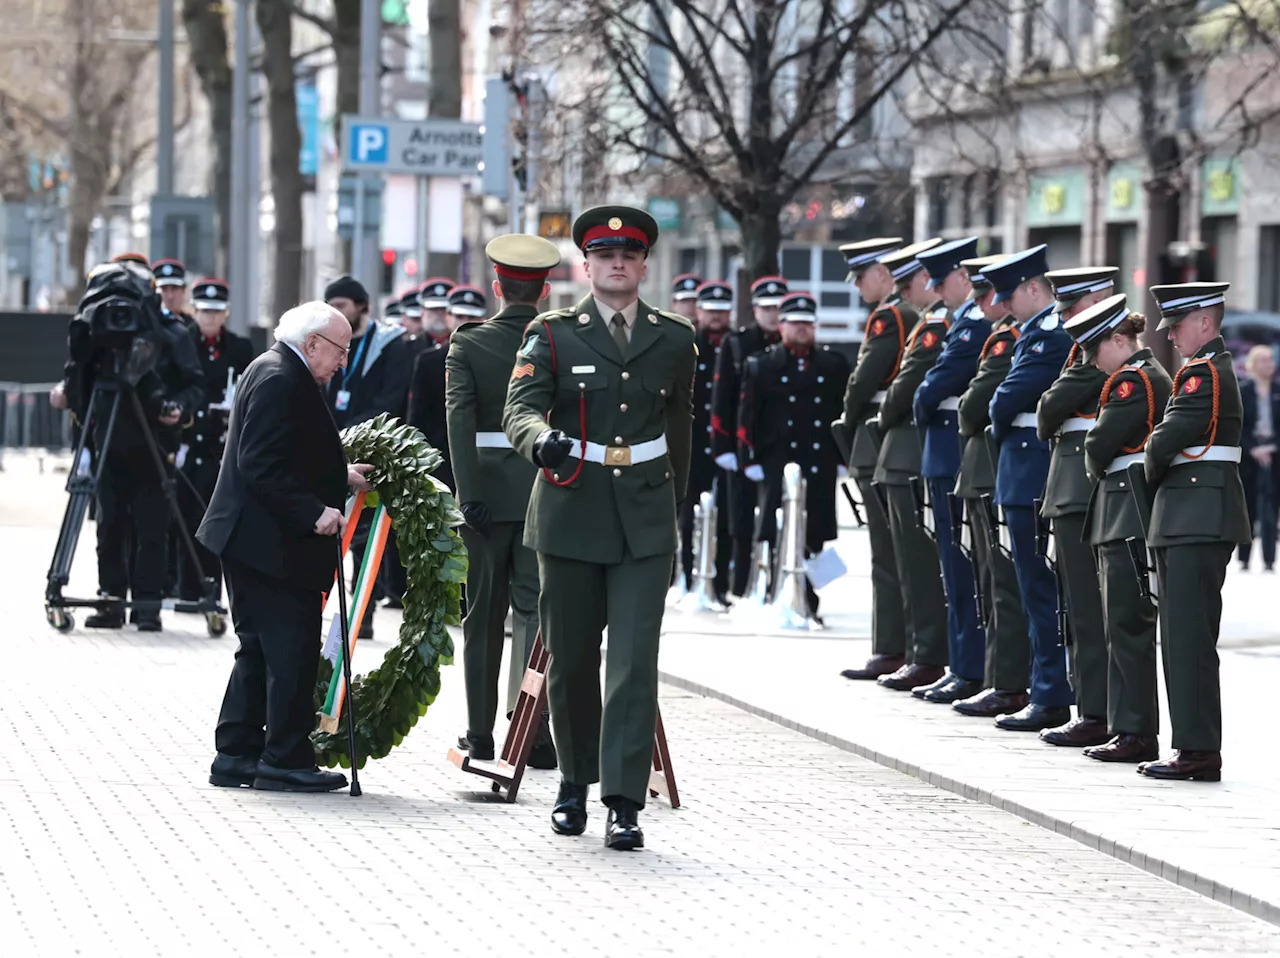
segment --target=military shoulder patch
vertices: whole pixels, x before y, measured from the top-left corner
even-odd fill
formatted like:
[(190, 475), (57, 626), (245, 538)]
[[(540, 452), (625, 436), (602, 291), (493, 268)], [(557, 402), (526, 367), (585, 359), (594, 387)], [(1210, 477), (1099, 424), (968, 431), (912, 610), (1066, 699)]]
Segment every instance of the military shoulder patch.
[(962, 342), (969, 342), (971, 339), (971, 329), (964, 329), (959, 332), (958, 337)]
[(535, 366), (530, 362), (525, 364), (516, 364), (513, 369), (512, 374), (512, 379), (517, 380), (528, 376), (532, 376), (535, 372)]
[(885, 329), (885, 322), (881, 319), (874, 319), (871, 324), (868, 335), (871, 337), (879, 336)]
[(1009, 340), (1005, 339), (1000, 339), (992, 345), (991, 354), (997, 356), (1002, 355), (1006, 350), (1009, 344)]
[(1044, 349), (1044, 342), (1039, 342), (1031, 345), (1031, 351), (1038, 354), (1043, 353)]
[(540, 339), (539, 334), (533, 332), (528, 338), (520, 350), (520, 354), (526, 356), (530, 355), (537, 345)]
[(932, 348), (937, 343), (938, 339), (937, 334), (931, 331), (926, 331), (921, 340), (921, 346), (926, 349)]
[(1182, 391), (1185, 394), (1194, 394), (1199, 390), (1203, 382), (1202, 378), (1198, 376), (1189, 376), (1183, 384)]
[(1122, 399), (1127, 399), (1134, 393), (1134, 386), (1133, 382), (1125, 380), (1118, 384), (1116, 391), (1117, 398)]

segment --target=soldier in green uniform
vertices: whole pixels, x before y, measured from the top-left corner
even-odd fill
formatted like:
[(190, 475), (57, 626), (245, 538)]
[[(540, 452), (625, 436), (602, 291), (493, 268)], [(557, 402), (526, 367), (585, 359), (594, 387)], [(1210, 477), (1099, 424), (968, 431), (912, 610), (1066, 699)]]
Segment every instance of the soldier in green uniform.
[(959, 401), (959, 430), (964, 446), (954, 494), (963, 500), (970, 530), (981, 601), (986, 609), (985, 634), (984, 691), (953, 703), (953, 708), (962, 714), (981, 717), (994, 717), (1019, 711), (1028, 704), (1030, 641), (1014, 566), (1008, 554), (993, 546), (998, 534), (987, 504), (995, 493), (998, 450), (987, 430), (990, 400), (1008, 372), (1019, 333), (1008, 302), (994, 303), (995, 290), (981, 269), (1004, 258), (998, 255), (965, 260), (962, 264), (969, 271), (976, 303), (993, 326), (980, 355), (978, 371)]
[(1085, 749), (1084, 755), (1102, 761), (1134, 763), (1156, 759), (1159, 718), (1156, 682), (1156, 608), (1143, 589), (1147, 576), (1139, 578), (1126, 540), (1135, 539), (1145, 548), (1146, 532), (1138, 495), (1146, 505), (1142, 459), (1151, 431), (1161, 419), (1172, 389), (1171, 379), (1149, 349), (1139, 347), (1138, 336), (1146, 329), (1146, 316), (1128, 311), (1126, 296), (1116, 294), (1082, 312), (1065, 326), (1089, 362), (1108, 376), (1100, 395), (1097, 419), (1084, 440), (1086, 469), (1094, 484), (1085, 525), (1090, 543), (1096, 550), (1104, 613), (1107, 655), (1107, 723), (1112, 737), (1107, 743)]
[(1175, 350), (1187, 361), (1174, 377), (1172, 397), (1161, 423), (1154, 429), (1146, 446), (1144, 462), (1147, 481), (1156, 488), (1147, 543), (1154, 549), (1159, 584), (1162, 655), (1175, 753), (1170, 759), (1138, 765), (1138, 772), (1153, 778), (1219, 781), (1221, 776), (1221, 706), (1217, 646), (1222, 606), (1221, 591), (1233, 547), (1252, 538), (1239, 471), (1243, 408), (1238, 382), (1221, 334), (1227, 283), (1191, 283), (1151, 287)]
[[(445, 364), (445, 402), (449, 450), (460, 508), (466, 523), (461, 532), (469, 554), (468, 611), (463, 623), (464, 672), (468, 707), (468, 731), (462, 742), (474, 760), (494, 759), (493, 731), (498, 706), (498, 686), (508, 606), (512, 609), (513, 631), (506, 699), (507, 715), (513, 712), (529, 655), (537, 638), (539, 580), (536, 554), (523, 543), (526, 512), (536, 469), (514, 451), (501, 426), (512, 362), (521, 343), (525, 327), (537, 315), (537, 303), (548, 295), (547, 273), (561, 261), (555, 245), (537, 236), (512, 234), (496, 237), (485, 249), (497, 275), (492, 289), (504, 308), (489, 320), (460, 325), (451, 336)], [(545, 716), (528, 762), (535, 768), (555, 768), (555, 754)]]
[(877, 414), (886, 389), (898, 370), (908, 333), (893, 276), (879, 258), (902, 247), (901, 237), (880, 237), (840, 246), (849, 268), (848, 277), (871, 310), (853, 371), (847, 380), (842, 417), (831, 424), (834, 440), (859, 490), (868, 533), (871, 557), (872, 611), (872, 656), (862, 667), (843, 670), (842, 676), (854, 680), (875, 680), (905, 665), (905, 631), (902, 596), (887, 512), (873, 481), (880, 445), (878, 430), (864, 423)]
[[(1109, 740), (1107, 717), (1107, 652), (1097, 565), (1086, 529), (1085, 516), (1093, 487), (1084, 469), (1084, 440), (1094, 421), (1106, 373), (1086, 360), (1078, 342), (1070, 352), (1060, 375), (1037, 403), (1037, 436), (1052, 445), (1051, 459), (1040, 511), (1041, 520), (1052, 523), (1055, 568), (1069, 626), (1058, 640), (1066, 645), (1069, 680), (1076, 699), (1076, 717), (1060, 727), (1040, 730), (1039, 739), (1055, 746), (1086, 747), (1101, 745)], [(1115, 294), (1115, 267), (1085, 267), (1047, 272), (1046, 277), (1054, 291), (1056, 311), (1064, 324), (1090, 307)]]
[(900, 585), (902, 590), (906, 631), (906, 662), (897, 671), (876, 680), (885, 687), (905, 692), (937, 681), (945, 674), (948, 657), (947, 611), (937, 547), (920, 521), (912, 480), (920, 481), (924, 431), (913, 423), (914, 393), (940, 354), (950, 324), (947, 309), (929, 285), (929, 276), (916, 255), (941, 243), (935, 238), (882, 257), (881, 262), (888, 267), (904, 300), (900, 307), (908, 333), (904, 348), (901, 365), (887, 389), (876, 420), (883, 438), (874, 478), (884, 490)]
[[(637, 296), (649, 252), (659, 235), (655, 220), (643, 211), (614, 205), (586, 210), (573, 224), (573, 239), (584, 254), (591, 293), (574, 307), (541, 315), (528, 326), (512, 371), (502, 427), (517, 451), (542, 469), (534, 485), (526, 520), (525, 543), (538, 554), (541, 583), (540, 618), (549, 653), (548, 694), (562, 780), (551, 823), (556, 834), (577, 835), (586, 830), (588, 785), (600, 780), (602, 801), (609, 806), (605, 845), (626, 851), (644, 846), (637, 814), (646, 801), (656, 721), (659, 635), (676, 546), (676, 516), (688, 479), (692, 425), (692, 385), (696, 362), (695, 331), (685, 318), (650, 307)], [(601, 633), (609, 625), (603, 710), (599, 678)]]

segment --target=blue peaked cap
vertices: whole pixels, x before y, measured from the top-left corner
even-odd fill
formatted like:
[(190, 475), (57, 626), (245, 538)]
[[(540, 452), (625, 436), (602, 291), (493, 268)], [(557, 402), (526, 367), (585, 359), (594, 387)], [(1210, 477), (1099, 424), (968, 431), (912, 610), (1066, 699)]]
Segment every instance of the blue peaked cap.
[(1014, 254), (983, 269), (983, 274), (995, 289), (994, 303), (1006, 302), (1017, 287), (1027, 280), (1041, 276), (1049, 271), (1046, 256), (1047, 244), (1042, 244)]
[(951, 272), (960, 267), (962, 261), (976, 257), (978, 241), (977, 236), (947, 242), (923, 253), (918, 254), (917, 259), (930, 275), (927, 288), (932, 289), (940, 285)]

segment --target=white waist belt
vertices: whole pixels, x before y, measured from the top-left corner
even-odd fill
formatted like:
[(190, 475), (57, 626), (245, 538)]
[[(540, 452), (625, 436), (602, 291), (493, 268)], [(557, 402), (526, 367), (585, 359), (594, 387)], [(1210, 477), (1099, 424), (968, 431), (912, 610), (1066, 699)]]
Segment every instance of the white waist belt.
[(617, 465), (628, 464), (615, 456), (607, 455), (608, 450), (624, 450), (629, 453), (629, 465), (634, 465), (659, 458), (667, 453), (668, 447), (664, 433), (655, 439), (628, 446), (607, 446), (592, 442), (586, 442), (585, 454), (582, 450), (582, 443), (580, 439), (568, 437), (572, 444), (570, 456), (574, 458), (582, 458), (586, 461), (604, 465)]
[(1205, 446), (1201, 445), (1186, 448), (1179, 453), (1170, 464), (1171, 467), (1181, 465), (1203, 462), (1223, 462), (1240, 463), (1242, 456), (1242, 448), (1237, 446), (1214, 446), (1205, 451)]
[(513, 448), (511, 443), (504, 432), (477, 432), (476, 437), (476, 448)]
[(1011, 428), (1037, 428), (1037, 417), (1035, 412), (1026, 412), (1017, 415), (1012, 419)]
[(1144, 462), (1145, 454), (1142, 450), (1138, 452), (1119, 456), (1113, 459), (1108, 465), (1106, 469), (1107, 475), (1125, 470), (1132, 464)]
[(938, 406), (938, 411), (958, 411), (961, 397), (955, 396), (942, 399)]
[(883, 403), (887, 397), (887, 390), (880, 390), (873, 395), (871, 402), (876, 403)]
[(1096, 423), (1096, 419), (1081, 417), (1074, 417), (1065, 421), (1060, 428), (1059, 435), (1065, 435), (1071, 433), (1085, 431), (1090, 431)]

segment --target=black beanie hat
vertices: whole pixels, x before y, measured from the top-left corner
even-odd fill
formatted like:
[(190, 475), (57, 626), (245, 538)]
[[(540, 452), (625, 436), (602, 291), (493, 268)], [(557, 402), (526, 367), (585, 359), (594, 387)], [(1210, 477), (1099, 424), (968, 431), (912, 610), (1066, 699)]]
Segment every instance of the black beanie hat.
[(360, 281), (350, 275), (344, 275), (329, 283), (324, 292), (324, 298), (327, 303), (335, 298), (346, 298), (358, 303), (368, 303), (369, 299), (367, 291)]

